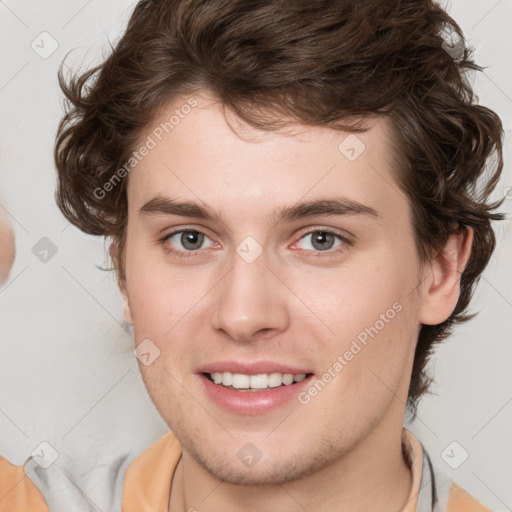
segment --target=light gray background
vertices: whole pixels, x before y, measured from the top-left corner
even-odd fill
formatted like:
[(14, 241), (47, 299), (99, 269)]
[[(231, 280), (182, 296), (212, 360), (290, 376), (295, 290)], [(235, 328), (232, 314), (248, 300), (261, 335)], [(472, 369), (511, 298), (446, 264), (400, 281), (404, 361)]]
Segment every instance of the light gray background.
[[(113, 274), (98, 270), (95, 266), (109, 264), (103, 240), (83, 235), (63, 218), (54, 203), (55, 173), (52, 154), (55, 131), (62, 112), (62, 98), (56, 79), (58, 65), (69, 50), (77, 47), (66, 63), (88, 67), (99, 60), (121, 33), (135, 2), (126, 0), (50, 0), (43, 2), (0, 0), (1, 67), (0, 72), (0, 184), (3, 203), (13, 222), (17, 240), (17, 258), (9, 281), (0, 293), (0, 453), (13, 463), (22, 464), (41, 441), (47, 441), (59, 452), (58, 466), (69, 471), (97, 511), (107, 507), (101, 481), (114, 457), (127, 453), (131, 459), (168, 430), (148, 399), (136, 365), (130, 333), (122, 318), (122, 306)], [(512, 328), (511, 221), (497, 225), (498, 248), (480, 284), (472, 307), (480, 316), (463, 326), (440, 348), (434, 360), (437, 394), (423, 400), (417, 420), (410, 426), (429, 451), (434, 463), (490, 508), (497, 511), (512, 510), (512, 371)], [(506, 136), (505, 158), (509, 161), (495, 197), (509, 196), (502, 210), (512, 211), (512, 178), (509, 165), (512, 118), (511, 35), (512, 1), (453, 0), (448, 8), (476, 49), (476, 60), (488, 69), (474, 81), (481, 103), (497, 111), (504, 121)], [(56, 52), (44, 59), (30, 47), (44, 30), (59, 43)], [(44, 264), (31, 251), (42, 237), (48, 237), (59, 250), (54, 257)], [(440, 454), (454, 441), (458, 442), (448, 450), (452, 465), (462, 458), (465, 450), (470, 456), (456, 469), (451, 469)]]

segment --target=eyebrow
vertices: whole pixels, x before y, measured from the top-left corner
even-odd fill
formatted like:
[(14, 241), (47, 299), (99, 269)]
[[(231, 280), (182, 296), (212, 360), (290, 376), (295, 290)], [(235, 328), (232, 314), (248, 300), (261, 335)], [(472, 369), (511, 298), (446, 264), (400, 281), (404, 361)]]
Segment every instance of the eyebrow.
[[(344, 197), (334, 197), (332, 198), (308, 200), (289, 206), (279, 207), (272, 212), (271, 219), (274, 224), (293, 221), (305, 218), (323, 215), (327, 216), (346, 215), (363, 215), (378, 218), (379, 214), (374, 208)], [(169, 198), (158, 196), (145, 203), (138, 212), (142, 217), (159, 216), (167, 216), (171, 215), (188, 217), (217, 222), (226, 224), (221, 214), (216, 212), (206, 205), (202, 205), (189, 201), (179, 201)]]

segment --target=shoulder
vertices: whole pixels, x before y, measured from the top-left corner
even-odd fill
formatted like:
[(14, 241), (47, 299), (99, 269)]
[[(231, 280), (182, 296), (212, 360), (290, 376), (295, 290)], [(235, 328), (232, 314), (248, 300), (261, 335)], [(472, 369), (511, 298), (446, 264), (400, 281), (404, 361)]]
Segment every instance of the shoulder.
[(474, 498), (466, 491), (454, 482), (451, 487), (447, 508), (447, 512), (492, 512), (490, 509), (484, 506)]
[(24, 466), (14, 466), (5, 459), (0, 457), (0, 512), (30, 511), (31, 512), (48, 512), (48, 508), (44, 499), (36, 486), (25, 472)]
[(173, 432), (168, 432), (148, 448), (133, 461), (128, 468), (127, 473), (148, 472), (154, 473), (165, 470), (174, 470), (174, 466), (181, 455), (181, 446)]
[(172, 431), (163, 436), (140, 455), (130, 464), (126, 472), (123, 488), (123, 512), (146, 510), (149, 506), (152, 510), (160, 510), (162, 506), (167, 506), (171, 480), (182, 452), (180, 443)]

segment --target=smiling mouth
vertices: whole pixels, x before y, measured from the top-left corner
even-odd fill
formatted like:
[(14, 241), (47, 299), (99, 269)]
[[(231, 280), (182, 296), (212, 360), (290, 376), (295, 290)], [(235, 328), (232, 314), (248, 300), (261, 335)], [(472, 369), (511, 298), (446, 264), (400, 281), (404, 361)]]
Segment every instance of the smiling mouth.
[(249, 392), (268, 391), (272, 389), (287, 386), (292, 386), (301, 382), (312, 375), (311, 373), (294, 374), (288, 373), (280, 373), (276, 372), (251, 375), (227, 372), (215, 372), (213, 373), (202, 373), (206, 378), (215, 384), (232, 390)]

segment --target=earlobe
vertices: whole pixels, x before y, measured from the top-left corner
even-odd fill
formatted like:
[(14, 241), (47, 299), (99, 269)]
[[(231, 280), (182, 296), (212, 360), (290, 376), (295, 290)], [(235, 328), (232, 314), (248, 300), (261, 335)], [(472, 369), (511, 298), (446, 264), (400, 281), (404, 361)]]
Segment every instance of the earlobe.
[(452, 313), (456, 306), (459, 297), (460, 287), (460, 277), (470, 257), (473, 238), (473, 228), (463, 226), (457, 232), (450, 235), (442, 251), (431, 260), (429, 273), (424, 282), (423, 295), (419, 319), (422, 324), (429, 325), (436, 325), (445, 321)]
[(127, 290), (126, 284), (125, 280), (118, 276), (118, 281), (117, 279), (119, 289), (121, 293), (124, 304), (124, 309), (123, 314), (126, 321), (131, 325), (133, 325), (133, 320), (131, 312)]
[(124, 310), (123, 312), (125, 320), (131, 325), (133, 325), (133, 320), (131, 312), (127, 290), (125, 281), (118, 277), (118, 286), (121, 293), (124, 304)]
[(124, 295), (123, 298), (125, 300), (124, 311), (124, 317), (127, 322), (131, 325), (133, 325), (133, 320), (129, 303), (126, 297)]
[(117, 274), (117, 282), (124, 304), (124, 309), (123, 314), (126, 321), (131, 325), (133, 325), (133, 319), (130, 308), (127, 290), (126, 283), (125, 279), (121, 277), (119, 270), (119, 263), (117, 245), (114, 243), (112, 243), (109, 249), (109, 253), (114, 264)]

